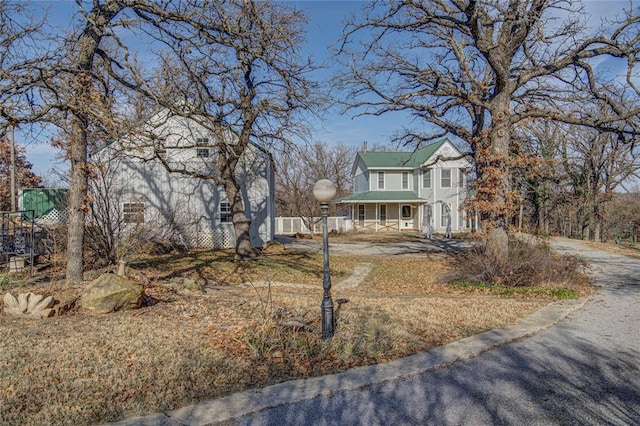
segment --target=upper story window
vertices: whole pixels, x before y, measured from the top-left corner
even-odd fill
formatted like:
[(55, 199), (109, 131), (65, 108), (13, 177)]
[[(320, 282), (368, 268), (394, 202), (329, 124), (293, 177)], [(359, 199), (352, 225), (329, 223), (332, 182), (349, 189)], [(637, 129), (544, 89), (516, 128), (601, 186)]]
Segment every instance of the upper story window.
[(377, 184), (378, 189), (384, 189), (385, 185), (385, 176), (384, 172), (380, 171), (378, 173), (378, 186)]
[(451, 169), (441, 169), (441, 187), (444, 188), (450, 188), (452, 183), (451, 182)]
[(466, 170), (464, 169), (459, 169), (458, 184), (458, 185), (460, 188), (464, 188), (466, 179)]
[(209, 145), (209, 138), (197, 138), (196, 141), (196, 156), (204, 158), (209, 157), (210, 153), (209, 147), (205, 148), (204, 147)]
[(228, 223), (232, 222), (232, 216), (231, 207), (230, 203), (226, 202), (221, 202), (220, 205), (220, 219), (221, 223)]
[(422, 171), (422, 187), (425, 188), (431, 188), (431, 169), (426, 169)]
[(432, 169), (428, 168), (430, 169), (427, 169), (423, 170), (423, 185), (422, 183), (423, 188), (431, 188), (432, 186), (432, 182), (431, 177), (432, 173)]
[(409, 172), (402, 172), (402, 189), (405, 190), (409, 189)]

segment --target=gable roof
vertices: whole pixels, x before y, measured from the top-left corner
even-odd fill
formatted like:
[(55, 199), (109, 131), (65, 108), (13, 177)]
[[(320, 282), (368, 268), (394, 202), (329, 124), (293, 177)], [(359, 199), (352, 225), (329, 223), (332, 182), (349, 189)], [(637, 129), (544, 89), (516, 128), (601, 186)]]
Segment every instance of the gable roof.
[(447, 143), (457, 150), (446, 138), (414, 151), (406, 152), (359, 152), (357, 155), (364, 163), (368, 169), (415, 169), (424, 163), (437, 152), (438, 149)]

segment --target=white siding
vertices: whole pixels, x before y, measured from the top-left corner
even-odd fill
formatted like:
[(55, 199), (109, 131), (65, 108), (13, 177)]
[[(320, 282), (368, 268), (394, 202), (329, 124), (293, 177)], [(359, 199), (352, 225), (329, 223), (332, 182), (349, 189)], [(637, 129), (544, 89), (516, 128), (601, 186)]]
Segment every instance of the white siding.
[[(214, 185), (211, 180), (194, 178), (180, 173), (169, 173), (159, 161), (153, 159), (152, 147), (139, 148), (145, 143), (143, 139), (128, 138), (117, 142), (97, 153), (94, 157), (97, 161), (109, 162), (109, 167), (116, 176), (116, 183), (111, 190), (121, 198), (120, 203), (143, 199), (145, 206), (145, 222), (157, 227), (171, 228), (186, 244), (195, 246), (232, 247), (236, 244), (232, 224), (220, 222), (219, 204), (227, 199), (223, 189)], [(270, 155), (251, 144), (235, 172), (242, 183), (242, 190), (245, 212), (252, 222), (250, 230), (252, 245), (263, 246), (274, 237), (275, 206), (274, 191), (274, 179)], [(211, 174), (215, 172), (215, 158), (213, 149), (209, 158), (197, 157), (196, 137), (213, 137), (200, 126), (182, 118), (170, 118), (153, 131), (166, 142), (166, 159), (171, 166), (181, 168), (187, 171)]]

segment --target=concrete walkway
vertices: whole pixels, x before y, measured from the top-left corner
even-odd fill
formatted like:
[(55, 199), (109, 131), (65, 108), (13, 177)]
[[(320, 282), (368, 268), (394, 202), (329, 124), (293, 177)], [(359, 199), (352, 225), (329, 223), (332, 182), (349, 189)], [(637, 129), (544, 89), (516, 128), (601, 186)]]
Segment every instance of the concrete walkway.
[(453, 425), (524, 424), (552, 425), (640, 424), (640, 261), (587, 248), (577, 241), (555, 240), (551, 243), (558, 251), (579, 253), (593, 265), (598, 293), (590, 299), (553, 303), (518, 324), (476, 335), (430, 351), (385, 364), (356, 368), (340, 374), (304, 380), (291, 381), (262, 389), (243, 392), (165, 413), (126, 420), (116, 425), (192, 425), (225, 424), (251, 425), (344, 424), (374, 425), (423, 424)]

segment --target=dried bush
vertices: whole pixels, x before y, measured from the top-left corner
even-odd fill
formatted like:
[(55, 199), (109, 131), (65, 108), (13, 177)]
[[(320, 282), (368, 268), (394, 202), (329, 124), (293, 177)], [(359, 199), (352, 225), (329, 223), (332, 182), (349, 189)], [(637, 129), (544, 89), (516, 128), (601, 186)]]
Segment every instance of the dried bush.
[(495, 259), (484, 252), (483, 248), (476, 248), (454, 258), (456, 272), (454, 280), (465, 280), (471, 282), (485, 283), (507, 287), (539, 286), (549, 285), (555, 283), (570, 283), (584, 279), (584, 272), (589, 266), (576, 255), (554, 253), (547, 244), (521, 240), (513, 238), (509, 242), (509, 250), (508, 261), (504, 263), (495, 262)]

